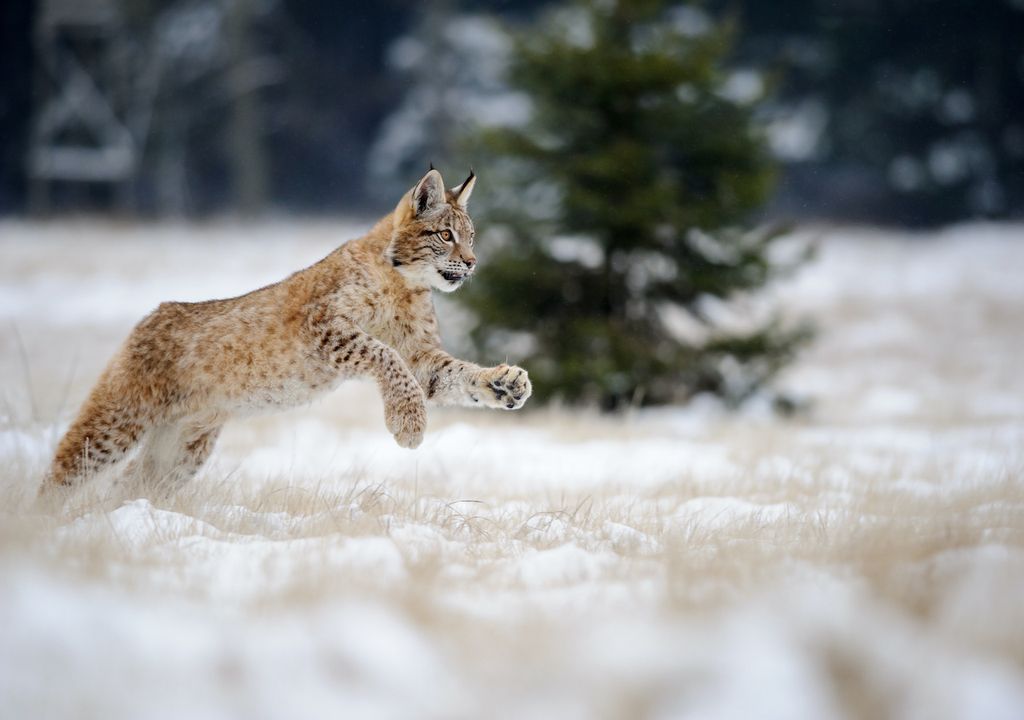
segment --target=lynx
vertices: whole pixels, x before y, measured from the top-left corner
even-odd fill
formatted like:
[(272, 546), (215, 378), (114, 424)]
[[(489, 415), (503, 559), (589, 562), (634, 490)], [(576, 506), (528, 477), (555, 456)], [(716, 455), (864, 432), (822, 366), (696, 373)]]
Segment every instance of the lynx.
[(89, 473), (119, 461), (139, 446), (127, 472), (174, 489), (193, 477), (211, 453), (221, 427), (231, 417), (304, 404), (338, 386), (346, 378), (363, 376), (375, 379), (383, 399), (386, 427), (402, 448), (417, 448), (426, 430), (426, 401), (448, 405), (482, 406), (512, 410), (522, 407), (532, 392), (526, 371), (516, 366), (483, 367), (454, 358), (441, 347), (430, 289), (452, 292), (475, 272), (474, 227), (466, 208), (477, 178), (472, 172), (464, 183), (447, 191), (440, 173), (432, 168), (365, 236), (344, 244), (317, 263), (277, 283), (236, 298), (193, 303), (165, 302), (137, 325), (102, 374), (59, 445), (43, 488), (72, 485)]

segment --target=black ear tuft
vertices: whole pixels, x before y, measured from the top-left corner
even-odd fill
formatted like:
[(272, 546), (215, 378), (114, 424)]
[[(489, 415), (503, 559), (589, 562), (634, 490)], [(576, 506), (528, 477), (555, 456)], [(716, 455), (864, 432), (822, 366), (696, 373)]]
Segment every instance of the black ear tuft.
[(475, 186), (476, 178), (475, 173), (471, 167), (470, 173), (466, 180), (459, 186), (453, 190), (456, 196), (456, 202), (463, 208), (466, 206)]

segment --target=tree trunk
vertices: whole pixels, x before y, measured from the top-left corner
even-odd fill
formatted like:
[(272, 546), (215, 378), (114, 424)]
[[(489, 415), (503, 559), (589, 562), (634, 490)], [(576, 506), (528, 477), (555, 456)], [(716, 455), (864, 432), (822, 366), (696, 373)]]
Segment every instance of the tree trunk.
[(229, 145), (229, 161), (231, 169), (236, 209), (243, 217), (252, 217), (261, 213), (266, 207), (268, 183), (267, 165), (262, 135), (262, 122), (257, 85), (248, 80), (246, 76), (253, 57), (250, 39), (251, 0), (236, 0), (228, 4), (227, 23), (228, 45), (231, 58), (230, 91), (232, 98)]

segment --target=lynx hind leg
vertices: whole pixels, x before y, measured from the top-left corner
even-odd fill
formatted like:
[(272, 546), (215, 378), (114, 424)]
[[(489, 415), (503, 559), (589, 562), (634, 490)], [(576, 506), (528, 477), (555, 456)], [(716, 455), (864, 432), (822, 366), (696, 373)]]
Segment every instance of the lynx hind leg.
[(137, 443), (146, 425), (144, 414), (125, 407), (117, 401), (116, 394), (102, 382), (93, 391), (76, 419), (58, 444), (55, 456), (40, 492), (42, 494), (53, 488), (67, 488), (77, 483), (90, 474), (99, 471), (123, 458)]
[(125, 480), (137, 483), (141, 486), (167, 492), (174, 492), (191, 480), (210, 456), (222, 426), (190, 423), (175, 423), (157, 426), (150, 431), (144, 441), (139, 456), (132, 461), (125, 474)]

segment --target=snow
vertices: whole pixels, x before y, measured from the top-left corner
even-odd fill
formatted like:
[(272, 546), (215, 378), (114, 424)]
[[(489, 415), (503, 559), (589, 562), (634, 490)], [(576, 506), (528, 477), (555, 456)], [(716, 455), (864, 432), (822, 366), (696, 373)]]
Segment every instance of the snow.
[(813, 159), (818, 151), (822, 136), (828, 122), (828, 112), (821, 100), (807, 99), (796, 105), (780, 108), (777, 115), (768, 122), (766, 132), (772, 151), (777, 158), (790, 161), (804, 161)]
[[(353, 474), (371, 470), (383, 477), (413, 477), (419, 468), (438, 468), (455, 485), (485, 491), (492, 481), (481, 469), (489, 466), (495, 457), (502, 468), (503, 488), (526, 492), (550, 487), (552, 483), (580, 488), (613, 485), (628, 477), (630, 484), (656, 487), (677, 479), (681, 473), (699, 473), (707, 477), (727, 476), (736, 469), (715, 444), (690, 442), (678, 437), (631, 438), (629, 453), (623, 453), (620, 445), (602, 440), (566, 441), (547, 432), (510, 427), (499, 433), (483, 433), (467, 422), (457, 422), (430, 433), (414, 455), (396, 446), (392, 438), (378, 430), (348, 431), (343, 435), (319, 421), (299, 421), (290, 435), (278, 439), (274, 446), (254, 449), (232, 469), (246, 475), (272, 477), (293, 474), (322, 476), (334, 473)], [(530, 448), (511, 459), (508, 448)]]
[(0, 240), (0, 359), (0, 715), (14, 717), (195, 718), (615, 717), (684, 718), (1024, 718), (1024, 488), (1024, 377), (1021, 373), (1024, 247), (1019, 226), (970, 225), (923, 236), (844, 228), (803, 228), (794, 241), (820, 240), (818, 259), (768, 294), (791, 317), (813, 316), (823, 330), (813, 346), (779, 380), (790, 393), (809, 400), (807, 413), (784, 422), (757, 402), (732, 415), (713, 400), (613, 417), (556, 408), (521, 414), (431, 410), (426, 441), (415, 453), (398, 448), (386, 432), (375, 386), (352, 382), (308, 408), (228, 424), (209, 466), (177, 496), (119, 495), (115, 485), (84, 488), (61, 513), (41, 512), (29, 503), (57, 439), (105, 362), (135, 321), (162, 300), (229, 296), (278, 279), (323, 255), (362, 227), (276, 223), (264, 228), (1, 224)]
[(741, 500), (731, 497), (700, 497), (688, 500), (680, 506), (676, 513), (676, 519), (682, 523), (698, 523), (703, 526), (727, 527), (743, 520), (748, 520), (757, 523), (767, 522), (789, 515), (798, 515), (800, 511), (794, 505), (787, 503), (774, 503), (762, 505)]
[(727, 100), (741, 105), (754, 103), (764, 96), (765, 89), (764, 82), (760, 73), (751, 69), (736, 70), (729, 74), (719, 91), (720, 96)]
[[(26, 574), (16, 588), (4, 593), (4, 614), (25, 616), (26, 622), (8, 628), (1, 649), (4, 671), (0, 683), (5, 709), (15, 717), (66, 715), (170, 718), (226, 716), (210, 700), (229, 699), (240, 715), (264, 717), (399, 717), (406, 708), (439, 706), (451, 681), (437, 652), (395, 610), (363, 603), (321, 609), (296, 618), (265, 617), (256, 621), (216, 607), (151, 597), (145, 602), (129, 602), (95, 588), (68, 585)], [(65, 693), (69, 681), (78, 690), (73, 697)], [(56, 679), (63, 684), (63, 691), (53, 691)], [(269, 656), (275, 659), (273, 668), (262, 661)], [(46, 673), (38, 672), (40, 662), (46, 662)], [(158, 668), (162, 678), (151, 675)]]

